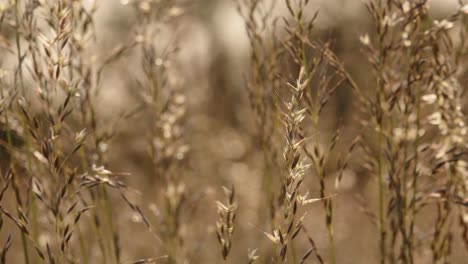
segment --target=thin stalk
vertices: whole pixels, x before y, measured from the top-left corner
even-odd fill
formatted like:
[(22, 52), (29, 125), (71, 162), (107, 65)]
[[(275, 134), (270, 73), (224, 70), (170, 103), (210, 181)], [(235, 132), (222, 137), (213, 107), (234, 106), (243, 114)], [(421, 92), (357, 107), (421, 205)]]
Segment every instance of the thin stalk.
[(78, 232), (78, 237), (80, 250), (82, 258), (83, 264), (88, 264), (89, 262), (88, 258), (88, 254), (85, 247), (85, 243), (83, 235), (81, 229), (78, 224), (77, 228)]
[(264, 186), (266, 194), (266, 198), (268, 203), (268, 208), (269, 208), (268, 213), (269, 223), (272, 230), (275, 227), (274, 214), (274, 209), (272, 208), (273, 198), (272, 190), (271, 173), (270, 163), (268, 161), (269, 158), (267, 153), (268, 149), (266, 145), (265, 139), (261, 140), (264, 141), (262, 145), (263, 150), (264, 164)]
[(383, 179), (382, 156), (382, 143), (383, 139), (382, 131), (382, 127), (380, 127), (378, 138), (378, 182), (379, 188), (378, 186), (379, 194), (379, 218), (380, 240), (380, 255), (381, 253), (380, 260), (381, 264), (385, 264), (386, 260), (386, 241), (385, 222), (384, 197)]
[[(386, 242), (385, 219), (385, 207), (384, 203), (385, 201), (384, 186), (383, 163), (383, 130), (382, 117), (378, 117), (378, 148), (378, 158), (377, 162), (378, 170), (378, 174), (379, 210), (379, 218), (380, 240), (380, 264), (386, 264)], [(381, 80), (383, 73), (383, 65), (379, 65), (379, 71), (377, 79), (378, 90), (376, 95), (377, 99), (377, 103), (380, 104), (381, 98), (382, 98), (381, 93), (383, 93), (383, 85)], [(382, 113), (377, 114), (382, 116)], [(382, 56), (380, 58), (382, 61)], [(383, 109), (380, 110), (383, 111)]]
[(20, 39), (19, 20), (20, 22), (19, 15), (19, 1), (21, 0), (16, 0), (15, 3), (15, 21), (16, 25), (15, 36), (16, 47), (17, 51), (18, 69), (19, 77), (21, 86), (21, 90), (24, 94), (24, 84), (22, 67), (21, 48)]
[(291, 246), (292, 262), (294, 263), (298, 263), (297, 258), (297, 254), (295, 249), (294, 242), (295, 241), (291, 240)]
[[(24, 79), (23, 75), (22, 64), (23, 61), (21, 57), (22, 52), (21, 49), (20, 37), (19, 22), (20, 21), (19, 16), (20, 11), (19, 2), (21, 0), (15, 0), (15, 22), (16, 26), (15, 35), (16, 49), (18, 64), (18, 70), (21, 93), (25, 95)], [(32, 227), (33, 238), (36, 243), (38, 242), (38, 227), (37, 210), (36, 199), (31, 188), (31, 201), (33, 220), (33, 229)], [(31, 163), (32, 165), (31, 154), (31, 142), (30, 137), (26, 137), (26, 143), (27, 149), (26, 154), (28, 167), (28, 171), (32, 172)], [(24, 131), (27, 131), (27, 127), (26, 120), (22, 123)], [(36, 262), (42, 262), (40, 258), (36, 257)]]
[[(401, 257), (403, 257), (403, 262), (407, 262), (412, 263), (412, 257), (408, 258), (410, 254), (411, 249), (407, 229), (407, 222), (408, 204), (407, 197), (408, 189), (407, 187), (408, 173), (406, 164), (408, 156), (408, 146), (409, 114), (410, 116), (409, 108), (410, 106), (408, 102), (405, 102), (404, 113), (403, 111), (404, 119), (404, 139), (403, 170), (403, 174), (402, 179), (400, 183), (401, 193), (401, 206), (400, 225), (401, 233), (403, 241), (401, 246), (400, 253)], [(410, 84), (410, 78), (412, 69), (410, 64), (412, 64), (411, 59), (406, 70), (407, 79), (407, 83)], [(411, 58), (411, 50), (409, 48), (406, 53), (407, 58)], [(418, 134), (420, 130), (416, 130), (416, 134)], [(410, 91), (411, 86), (406, 88)], [(415, 167), (417, 165), (415, 162)], [(417, 152), (417, 149), (414, 151)]]
[(417, 168), (419, 154), (418, 156), (418, 148), (420, 139), (419, 134), (420, 129), (421, 125), (420, 123), (421, 117), (421, 101), (422, 91), (420, 83), (417, 87), (416, 104), (416, 138), (413, 146), (415, 154), (414, 155), (414, 162), (415, 164), (413, 168), (413, 179), (412, 190), (413, 196), (411, 200), (411, 214), (409, 234), (409, 254), (411, 262), (413, 262), (414, 233), (415, 222), (417, 210), (416, 207), (416, 197), (418, 190), (418, 177), (419, 179)]
[[(384, 58), (383, 43), (384, 37), (382, 31), (381, 24), (378, 29), (378, 34), (379, 62), (378, 69), (377, 82), (376, 103), (379, 104), (377, 109), (381, 111), (377, 113), (378, 133), (378, 158), (377, 162), (378, 170), (378, 188), (379, 213), (379, 221), (380, 243), (379, 241), (380, 249), (380, 263), (385, 264), (387, 255), (386, 254), (386, 232), (385, 209), (385, 196), (383, 166), (383, 128), (383, 109), (381, 101), (385, 99), (384, 92), (383, 76)], [(382, 1), (378, 0), (379, 12), (382, 8)]]
[(400, 227), (402, 235), (404, 241), (402, 242), (401, 249), (401, 255), (404, 259), (404, 262), (408, 261), (405, 253), (405, 249), (408, 250), (407, 247), (408, 245), (406, 228), (407, 206), (407, 172), (406, 165), (408, 154), (408, 144), (407, 144), (409, 124), (408, 115), (406, 112), (407, 111), (405, 108), (404, 133), (404, 143), (403, 166), (403, 172), (402, 179), (400, 183), (401, 193), (401, 204)]
[[(102, 237), (104, 236), (100, 235), (100, 230), (97, 225), (95, 221), (89, 220), (90, 226), (92, 226), (93, 229), (94, 227), (95, 234), (98, 234), (98, 242), (99, 248), (104, 259), (104, 263), (106, 263), (106, 252)], [(86, 158), (86, 153), (85, 148), (81, 148), (79, 152), (80, 154), (80, 159), (83, 170), (86, 170), (89, 166), (89, 165)], [(82, 246), (80, 240), (80, 250), (83, 252), (87, 252), (86, 247), (84, 242), (84, 240)], [(91, 194), (92, 197), (95, 201), (95, 197), (93, 195), (92, 191), (94, 190), (90, 190)], [(93, 212), (96, 215), (93, 217), (98, 217), (96, 212), (94, 209)], [(87, 253), (85, 257), (87, 262), (88, 262), (87, 257)], [(80, 230), (80, 235), (82, 235), (81, 231)], [(82, 239), (84, 238), (79, 238)]]
[(383, 128), (383, 113), (382, 100), (385, 100), (383, 77), (384, 59), (385, 61), (384, 52), (384, 35), (381, 21), (383, 18), (384, 9), (382, 0), (377, 1), (379, 16), (379, 25), (377, 30), (378, 36), (378, 58), (379, 60), (377, 78), (377, 82), (376, 103), (379, 104), (377, 109), (381, 111), (377, 113), (378, 133), (378, 171), (379, 213), (379, 223), (380, 243), (379, 241), (380, 249), (380, 264), (386, 264), (386, 232), (385, 209), (385, 195), (383, 167)]
[[(15, 173), (15, 168), (13, 162), (13, 144), (12, 139), (11, 132), (9, 128), (9, 120), (7, 112), (5, 115), (6, 131), (7, 140), (10, 150), (10, 167), (13, 173)], [(23, 252), (25, 264), (29, 264), (30, 262), (29, 257), (29, 253), (26, 235), (25, 236), (24, 232), (20, 232), (21, 234), (21, 241), (23, 249)], [(19, 207), (17, 207), (18, 212), (19, 214)], [(3, 90), (2, 88), (2, 92), (3, 94)], [(21, 201), (16, 201), (19, 202)]]
[[(331, 262), (332, 264), (336, 264), (336, 259), (335, 246), (334, 237), (334, 233), (332, 225), (332, 220), (331, 223), (328, 225), (327, 226), (329, 240), (330, 246), (330, 250)], [(329, 202), (332, 203), (331, 199)], [(331, 216), (331, 218), (330, 221), (332, 218)], [(332, 206), (331, 204), (330, 206)]]
[(103, 196), (104, 202), (104, 209), (106, 218), (109, 225), (111, 241), (110, 242), (110, 247), (114, 255), (115, 259), (115, 263), (120, 263), (120, 258), (118, 241), (114, 234), (115, 234), (116, 230), (115, 229), (115, 225), (113, 219), (113, 214), (111, 205), (107, 191), (105, 188), (105, 186), (101, 185), (101, 191)]

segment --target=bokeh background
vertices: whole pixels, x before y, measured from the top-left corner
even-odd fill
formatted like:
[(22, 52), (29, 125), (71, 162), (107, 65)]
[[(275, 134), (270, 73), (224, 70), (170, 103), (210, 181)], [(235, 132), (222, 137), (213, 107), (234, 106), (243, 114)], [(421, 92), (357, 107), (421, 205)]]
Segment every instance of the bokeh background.
[[(258, 248), (259, 256), (270, 251), (271, 243), (264, 234), (267, 210), (262, 193), (262, 155), (255, 124), (245, 88), (249, 62), (249, 45), (244, 22), (232, 0), (191, 0), (178, 20), (176, 29), (161, 34), (161, 43), (176, 36), (180, 50), (177, 56), (177, 66), (185, 86), (187, 115), (184, 130), (190, 150), (187, 158), (188, 164), (182, 173), (193, 207), (191, 211), (186, 213), (182, 228), (189, 263), (221, 263), (221, 256), (215, 233), (217, 213), (215, 201), (223, 199), (222, 186), (234, 185), (237, 191), (239, 208), (230, 263), (246, 263), (248, 249)], [(365, 214), (360, 211), (356, 196), (372, 198), (374, 194), (373, 180), (356, 164), (351, 164), (345, 174), (340, 195), (336, 196), (335, 228), (338, 263), (376, 263), (378, 256), (378, 231)], [(359, 37), (372, 30), (370, 17), (362, 0), (311, 0), (309, 7), (310, 15), (319, 9), (319, 16), (316, 26), (319, 37), (333, 42), (333, 49), (344, 62), (346, 67), (361, 85), (366, 86), (368, 80), (372, 78), (366, 58), (362, 55)], [(152, 172), (152, 165), (147, 153), (147, 142), (148, 120), (143, 112), (119, 125), (116, 137), (107, 145), (111, 171), (130, 173), (121, 179), (134, 190), (132, 199), (142, 206), (143, 210), (149, 214), (158, 214), (158, 206), (161, 202), (161, 184)], [(139, 103), (137, 80), (141, 74), (139, 51), (129, 51), (109, 66), (104, 73), (104, 87), (100, 95), (99, 114), (105, 120), (114, 120), (118, 114), (134, 107)], [(97, 45), (98, 52), (106, 52), (135, 39), (134, 26), (136, 15), (133, 9), (118, 0), (100, 0), (100, 8), (96, 15)], [(131, 260), (163, 254), (137, 216), (124, 203), (116, 209), (115, 219), (122, 234), (122, 260)], [(324, 133), (335, 130), (341, 123), (343, 127), (343, 139), (339, 144), (343, 153), (359, 131), (356, 119), (356, 107), (351, 90), (342, 86), (325, 112), (324, 123)], [(322, 204), (311, 204), (305, 223), (320, 251), (326, 252), (328, 244)], [(434, 17), (443, 17), (456, 11), (457, 0), (433, 0), (431, 4)], [(307, 182), (311, 197), (318, 197), (318, 181), (310, 178)], [(279, 2), (276, 12), (280, 15), (285, 13), (285, 7)], [(427, 251), (427, 258), (418, 263), (429, 263), (431, 254)], [(459, 255), (460, 263), (465, 263), (468, 256)], [(117, 194), (113, 199), (120, 200)]]
[[(222, 186), (235, 185), (237, 190), (239, 209), (232, 253), (232, 263), (242, 263), (246, 260), (247, 250), (258, 248), (260, 255), (270, 247), (271, 243), (263, 233), (266, 220), (266, 210), (261, 191), (262, 153), (256, 138), (256, 129), (244, 85), (248, 67), (250, 51), (243, 18), (238, 14), (233, 0), (193, 0), (186, 9), (177, 31), (180, 47), (179, 59), (186, 87), (188, 115), (185, 130), (191, 150), (188, 159), (190, 164), (184, 175), (189, 189), (198, 200), (197, 209), (184, 225), (186, 240), (190, 247), (192, 263), (221, 263), (220, 252), (215, 233), (216, 206), (214, 201), (223, 199)], [(372, 29), (370, 17), (362, 0), (318, 0), (309, 5), (310, 14), (318, 10), (319, 14), (316, 26), (320, 36), (325, 40), (332, 39), (335, 51), (355, 78), (364, 86), (371, 77), (367, 62), (360, 49), (359, 37)], [(355, 202), (355, 193), (372, 197), (374, 185), (369, 183), (369, 176), (351, 167), (345, 175), (343, 185), (346, 189), (337, 198), (337, 209), (335, 227), (338, 263), (375, 263), (378, 256), (377, 230)], [(145, 121), (141, 118), (135, 118), (125, 125), (121, 133), (111, 146), (111, 168), (115, 171), (130, 172), (131, 176), (126, 179), (129, 185), (140, 191), (139, 202), (151, 209), (158, 203), (158, 181), (151, 177), (151, 163), (146, 154), (146, 139), (140, 135), (144, 133)], [(137, 99), (134, 80), (138, 73), (138, 66), (128, 66), (138, 63), (138, 57), (130, 54), (117, 61), (106, 74), (107, 85), (101, 106), (103, 113), (110, 116), (133, 105)], [(99, 47), (104, 50), (111, 48), (134, 37), (131, 27), (135, 16), (131, 9), (112, 0), (102, 0), (102, 5), (97, 15)], [(343, 151), (358, 131), (353, 125), (355, 108), (351, 91), (341, 88), (336, 99), (327, 111), (325, 121), (330, 130), (336, 129), (340, 121), (345, 124)], [(154, 245), (144, 228), (132, 219), (132, 214), (129, 209), (127, 214), (120, 214), (120, 227), (128, 229), (128, 238), (122, 238), (129, 258), (152, 256)], [(323, 209), (321, 204), (310, 205), (310, 211), (305, 222), (319, 249), (326, 255), (328, 241), (325, 230)], [(433, 0), (431, 4), (433, 15), (441, 18), (455, 11), (458, 4), (456, 0)], [(318, 181), (310, 180), (309, 185), (312, 197), (318, 193)], [(285, 6), (278, 0), (277, 15), (285, 14)]]

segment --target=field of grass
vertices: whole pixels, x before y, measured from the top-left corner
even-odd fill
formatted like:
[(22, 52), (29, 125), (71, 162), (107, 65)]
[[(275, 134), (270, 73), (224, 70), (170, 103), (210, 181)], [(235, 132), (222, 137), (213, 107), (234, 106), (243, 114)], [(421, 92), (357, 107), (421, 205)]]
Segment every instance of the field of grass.
[(375, 263), (434, 264), (468, 263), (468, 129), (466, 125), (468, 69), (468, 1), (458, 0), (444, 9), (429, 0), (369, 0), (363, 1), (253, 0), (0, 0), (0, 264), (71, 263), (95, 264), (192, 263)]

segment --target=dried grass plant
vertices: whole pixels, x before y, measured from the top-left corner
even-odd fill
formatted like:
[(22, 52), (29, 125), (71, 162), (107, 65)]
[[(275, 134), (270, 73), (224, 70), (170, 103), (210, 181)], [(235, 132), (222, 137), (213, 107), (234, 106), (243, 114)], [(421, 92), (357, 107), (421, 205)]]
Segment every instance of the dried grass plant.
[[(362, 70), (363, 82), (343, 57), (333, 37), (323, 38), (319, 14), (310, 0), (238, 0), (233, 3), (244, 23), (249, 46), (242, 92), (248, 100), (241, 108), (253, 116), (239, 118), (249, 126), (251, 146), (236, 159), (237, 170), (229, 170), (222, 157), (211, 156), (223, 169), (209, 167), (210, 175), (195, 171), (206, 160), (204, 153), (213, 145), (212, 141), (197, 142), (195, 127), (210, 124), (209, 117), (198, 118), (190, 97), (197, 86), (180, 49), (188, 38), (180, 34), (203, 4), (195, 1), (145, 0), (122, 1), (129, 16), (127, 37), (120, 40), (109, 50), (99, 48), (100, 31), (96, 27), (100, 1), (44, 0), (0, 0), (0, 235), (5, 238), (0, 247), (0, 263), (221, 263), (359, 263), (349, 259), (343, 227), (356, 215), (362, 215), (369, 222), (359, 223), (359, 232), (366, 229), (372, 234), (370, 254), (361, 253), (372, 263), (463, 263), (468, 254), (468, 179), (466, 110), (468, 3), (459, 0), (457, 10), (445, 18), (432, 18), (429, 0), (371, 0), (365, 5), (372, 23), (369, 32), (360, 32), (361, 52), (369, 70)], [(135, 162), (142, 167), (146, 160), (150, 166), (141, 170), (148, 186), (131, 186), (136, 175), (119, 171), (128, 161), (115, 158), (124, 133), (130, 129), (128, 123), (140, 128), (136, 139), (144, 139), (144, 158)], [(120, 63), (126, 70), (134, 99), (129, 107), (110, 117), (101, 112), (108, 93), (107, 72)], [(333, 119), (333, 113), (347, 90), (355, 112)], [(361, 190), (343, 187), (352, 175), (357, 179), (369, 178)], [(152, 201), (142, 200), (140, 189), (152, 189)], [(225, 203), (219, 201), (218, 191), (221, 183), (232, 188), (224, 188)], [(215, 183), (200, 191), (196, 181)], [(231, 150), (236, 146), (222, 143), (213, 148)], [(260, 177), (261, 186), (253, 191), (255, 177)], [(206, 237), (208, 242), (196, 240), (197, 234)], [(193, 179), (194, 174), (212, 181)], [(342, 213), (352, 207), (353, 216)], [(249, 172), (250, 167), (258, 168), (259, 173)], [(144, 230), (130, 222), (140, 222)], [(220, 250), (210, 250), (218, 242)], [(339, 121), (352, 115), (352, 121)]]

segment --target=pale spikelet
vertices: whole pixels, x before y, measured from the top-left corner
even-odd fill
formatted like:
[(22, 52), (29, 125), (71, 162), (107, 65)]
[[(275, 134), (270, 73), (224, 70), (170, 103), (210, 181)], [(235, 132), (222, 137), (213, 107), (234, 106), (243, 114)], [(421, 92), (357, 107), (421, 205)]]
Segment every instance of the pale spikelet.
[(218, 214), (218, 219), (216, 223), (216, 232), (218, 241), (221, 247), (221, 254), (223, 259), (227, 261), (232, 245), (232, 238), (234, 233), (235, 227), (235, 221), (237, 209), (237, 204), (235, 191), (234, 186), (230, 189), (223, 187), (226, 198), (226, 204), (216, 201)]
[(465, 14), (468, 14), (468, 4), (464, 4), (466, 5), (463, 5), (460, 9), (461, 12)]

